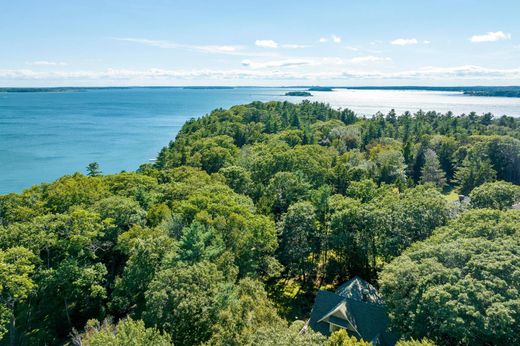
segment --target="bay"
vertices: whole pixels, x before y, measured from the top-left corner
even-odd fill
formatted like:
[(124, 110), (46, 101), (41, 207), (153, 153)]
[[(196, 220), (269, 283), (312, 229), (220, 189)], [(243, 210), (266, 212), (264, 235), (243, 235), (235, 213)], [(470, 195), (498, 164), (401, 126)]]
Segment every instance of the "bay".
[[(35, 184), (52, 181), (65, 174), (84, 172), (87, 164), (96, 160), (105, 174), (137, 169), (139, 165), (155, 158), (159, 150), (173, 139), (186, 120), (201, 116), (216, 108), (227, 108), (233, 105), (255, 101), (286, 100), (299, 103), (305, 98), (283, 96), (288, 91), (303, 90), (296, 88), (275, 88), (243, 87), (224, 89), (200, 88), (141, 88), (85, 89), (81, 91), (0, 93), (0, 194), (20, 191)], [(338, 89), (332, 92), (315, 92), (309, 100), (325, 102), (336, 108), (349, 108), (361, 115), (372, 115), (379, 111), (385, 113), (393, 108), (398, 112), (424, 110), (451, 111), (456, 115), (473, 111), (479, 114), (490, 112), (496, 115), (520, 116), (520, 98), (466, 96), (455, 92), (376, 90), (356, 90)]]

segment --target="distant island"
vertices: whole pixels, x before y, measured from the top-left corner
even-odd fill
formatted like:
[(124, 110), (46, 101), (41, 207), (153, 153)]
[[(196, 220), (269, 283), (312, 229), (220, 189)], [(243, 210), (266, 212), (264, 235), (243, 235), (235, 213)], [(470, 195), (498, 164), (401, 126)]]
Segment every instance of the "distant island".
[(361, 86), (359, 87), (335, 87), (338, 89), (367, 90), (393, 90), (416, 91), (438, 91), (457, 92), (461, 92), (465, 95), (472, 96), (507, 97), (520, 97), (520, 86), (459, 86), (447, 87), (425, 86)]
[(326, 87), (315, 86), (308, 88), (308, 91), (316, 91), (329, 92), (334, 90), (330, 87)]
[(183, 87), (183, 89), (193, 89), (197, 90), (216, 89), (235, 89), (235, 87), (229, 86), (185, 86), (187, 87)]
[(292, 96), (309, 97), (313, 95), (309, 92), (305, 91), (290, 91), (292, 92), (287, 92), (286, 91), (285, 96)]

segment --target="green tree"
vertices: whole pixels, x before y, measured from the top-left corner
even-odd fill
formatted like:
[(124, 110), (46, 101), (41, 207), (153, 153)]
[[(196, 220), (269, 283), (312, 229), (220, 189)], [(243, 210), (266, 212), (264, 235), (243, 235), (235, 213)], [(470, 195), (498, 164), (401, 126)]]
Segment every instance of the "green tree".
[(83, 334), (75, 335), (72, 341), (75, 346), (173, 346), (171, 338), (167, 333), (161, 333), (157, 328), (146, 328), (143, 321), (139, 320), (133, 320), (129, 318), (120, 321), (115, 325), (105, 320), (102, 324), (95, 320), (89, 321)]
[(290, 172), (278, 172), (270, 179), (266, 194), (269, 204), (271, 204), (271, 209), (275, 216), (277, 217), (286, 212), (290, 205), (306, 197), (310, 189), (310, 184), (304, 180), (301, 174), (297, 174)]
[(325, 346), (369, 346), (372, 344), (363, 340), (359, 340), (353, 336), (349, 336), (346, 330), (342, 329), (331, 334), (327, 341), (325, 342)]
[(485, 183), (475, 188), (470, 194), (471, 202), (471, 206), (475, 208), (482, 208), (505, 209), (509, 208), (514, 204), (520, 202), (520, 186), (514, 185), (510, 183), (502, 181)]
[(314, 262), (312, 257), (319, 249), (319, 244), (320, 240), (318, 235), (316, 214), (314, 206), (309, 202), (300, 202), (290, 206), (286, 214), (283, 216), (279, 226), (279, 231), (281, 240), (278, 255), (282, 264), (285, 266), (289, 275), (300, 275), (305, 283), (312, 278), (312, 272), (314, 268)]
[(91, 177), (99, 176), (102, 174), (99, 164), (96, 162), (91, 162), (93, 163), (89, 163), (86, 168), (87, 172), (87, 175)]
[(214, 334), (208, 343), (209, 345), (230, 346), (254, 345), (253, 341), (257, 332), (262, 329), (278, 325), (285, 325), (285, 323), (277, 314), (276, 310), (273, 305), (269, 300), (261, 282), (249, 278), (245, 278), (240, 281), (231, 292), (223, 296), (223, 307), (219, 312), (212, 329)]
[(35, 268), (34, 262), (35, 258), (34, 254), (30, 251), (22, 247), (13, 247), (4, 251), (0, 249), (0, 341), (9, 330), (11, 345), (15, 345), (18, 343), (16, 333), (16, 319), (15, 310), (20, 302), (28, 298), (29, 294), (34, 290), (35, 284), (32, 278)]
[(399, 340), (396, 344), (396, 346), (435, 346), (435, 343), (427, 339), (416, 340), (412, 338), (413, 339), (407, 340)]
[(520, 264), (518, 256), (520, 245), (520, 213), (514, 210), (506, 211), (483, 209), (470, 211), (462, 215), (447, 226), (437, 229), (431, 237), (424, 241), (417, 243), (385, 267), (381, 276), (381, 292), (384, 296), (392, 323), (405, 337), (422, 338), (426, 337), (442, 345), (465, 344), (477, 345), (500, 344), (519, 344), (520, 327), (517, 322), (520, 317), (519, 283), (518, 276)]
[(496, 177), (496, 172), (493, 167), (489, 158), (482, 154), (477, 153), (478, 148), (471, 148), (461, 165), (455, 173), (455, 178), (460, 187), (460, 191), (464, 194), (468, 194), (474, 188), (486, 182), (494, 181)]
[(173, 340), (176, 345), (198, 345), (208, 340), (211, 336), (211, 329), (217, 319), (218, 298), (223, 289), (224, 277), (214, 264), (207, 262), (201, 262), (191, 265), (178, 264), (178, 266), (158, 271), (145, 294), (146, 304), (146, 309), (144, 313), (144, 320), (150, 325), (156, 326), (172, 335)]
[(432, 149), (427, 149), (424, 154), (424, 163), (421, 170), (421, 181), (423, 184), (430, 183), (440, 189), (444, 188), (446, 184), (446, 176), (440, 165), (440, 163), (436, 153)]

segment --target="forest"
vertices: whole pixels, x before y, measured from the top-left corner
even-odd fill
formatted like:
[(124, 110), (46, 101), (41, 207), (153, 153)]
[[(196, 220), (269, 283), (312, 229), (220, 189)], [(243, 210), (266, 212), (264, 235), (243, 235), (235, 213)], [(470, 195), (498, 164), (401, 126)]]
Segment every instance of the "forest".
[(356, 274), (378, 288), (384, 298), (392, 330), (400, 335), (400, 346), (463, 345), (520, 345), (520, 211), (513, 206), (520, 201), (520, 119), (504, 116), (428, 112), (379, 114), (364, 118), (347, 109), (336, 110), (323, 103), (304, 101), (298, 104), (286, 102), (258, 102), (215, 110), (201, 118), (189, 120), (152, 163), (143, 164), (134, 172), (105, 175), (99, 165), (91, 162), (85, 171), (0, 197), (0, 344), (10, 345), (331, 345), (370, 345), (340, 330), (328, 338), (309, 329), (301, 334), (318, 289), (333, 289)]

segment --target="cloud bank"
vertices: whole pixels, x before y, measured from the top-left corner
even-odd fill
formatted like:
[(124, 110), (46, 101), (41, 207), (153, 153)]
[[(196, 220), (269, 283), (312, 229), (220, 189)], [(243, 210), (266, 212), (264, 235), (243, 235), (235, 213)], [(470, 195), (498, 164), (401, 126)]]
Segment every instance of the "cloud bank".
[[(325, 80), (330, 81), (335, 80), (339, 82), (350, 80), (441, 80), (482, 80), (495, 81), (500, 80), (520, 82), (520, 68), (512, 69), (495, 69), (472, 65), (464, 65), (452, 67), (427, 67), (415, 70), (409, 70), (393, 72), (384, 72), (349, 69), (331, 71), (311, 72), (304, 72), (293, 70), (281, 70), (249, 69), (217, 70), (206, 69), (188, 70), (173, 70), (154, 68), (142, 70), (114, 69), (109, 69), (101, 71), (36, 71), (29, 69), (7, 70), (0, 70), (0, 78), (4, 80), (30, 80), (34, 81), (41, 80), (64, 81), (81, 79), (81, 80), (98, 82), (103, 81), (134, 81), (171, 82), (202, 79), (235, 81), (246, 80), (277, 80), (282, 81), (303, 80), (316, 81)], [(288, 61), (284, 63), (290, 65), (306, 64), (307, 62)], [(247, 62), (245, 67), (250, 67), (253, 62)]]
[(485, 34), (481, 35), (475, 35), (470, 38), (470, 41), (475, 43), (490, 42), (495, 42), (501, 40), (510, 40), (511, 38), (511, 34), (509, 33), (505, 33), (501, 31), (496, 31), (498, 32), (489, 32)]

